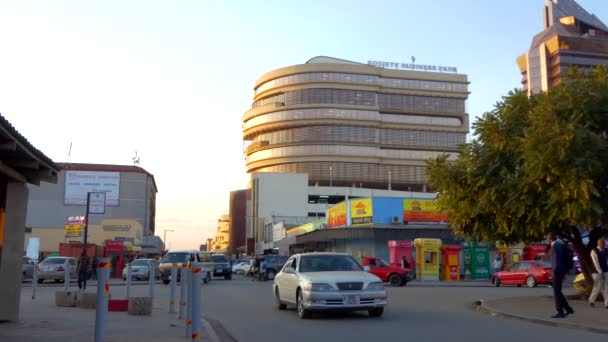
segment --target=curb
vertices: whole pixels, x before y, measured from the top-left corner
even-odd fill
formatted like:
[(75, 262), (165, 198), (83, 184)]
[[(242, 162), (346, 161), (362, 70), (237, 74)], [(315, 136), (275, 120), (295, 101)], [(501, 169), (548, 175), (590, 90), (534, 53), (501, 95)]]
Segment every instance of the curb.
[(221, 341), (212, 325), (211, 325), (207, 319), (203, 318), (202, 321), (203, 331), (207, 332), (207, 340), (211, 341), (212, 342), (221, 342)]
[(556, 321), (532, 317), (504, 312), (488, 305), (485, 301), (481, 300), (473, 303), (473, 308), (481, 312), (494, 317), (499, 317), (524, 321), (545, 325), (549, 326), (565, 328), (575, 330), (591, 332), (601, 334), (608, 334), (608, 328), (598, 328), (579, 324), (560, 321)]

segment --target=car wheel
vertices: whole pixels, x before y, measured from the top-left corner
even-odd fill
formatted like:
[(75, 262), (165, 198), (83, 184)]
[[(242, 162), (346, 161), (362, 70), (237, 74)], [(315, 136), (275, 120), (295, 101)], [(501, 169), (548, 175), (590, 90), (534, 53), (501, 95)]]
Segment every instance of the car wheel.
[(384, 309), (383, 307), (378, 307), (380, 308), (375, 308), (371, 310), (368, 311), (370, 317), (380, 317), (383, 315)]
[(164, 279), (162, 280), (163, 284), (168, 285), (170, 282), (170, 280), (166, 279)]
[(275, 296), (277, 304), (277, 308), (280, 310), (285, 310), (287, 306), (280, 300), (280, 295), (279, 290), (277, 287)]
[(402, 282), (402, 277), (397, 274), (393, 274), (389, 276), (389, 281), (392, 286), (400, 286)]
[(528, 276), (526, 279), (526, 285), (531, 288), (536, 287), (537, 285), (537, 283), (533, 276)]
[(45, 279), (37, 279), (37, 283), (40, 284), (42, 284), (44, 280)]
[(276, 273), (276, 271), (274, 270), (269, 270), (267, 273), (267, 279), (270, 280), (274, 280)]
[(497, 275), (494, 279), (494, 283), (495, 287), (500, 287), (500, 279)]
[(127, 279), (127, 277), (123, 277), (123, 281), (126, 281)]
[(311, 311), (304, 308), (302, 291), (298, 289), (297, 300), (297, 310), (298, 316), (302, 319), (306, 319), (311, 317)]
[(244, 272), (241, 270), (237, 270), (234, 272), (238, 275), (240, 275)]

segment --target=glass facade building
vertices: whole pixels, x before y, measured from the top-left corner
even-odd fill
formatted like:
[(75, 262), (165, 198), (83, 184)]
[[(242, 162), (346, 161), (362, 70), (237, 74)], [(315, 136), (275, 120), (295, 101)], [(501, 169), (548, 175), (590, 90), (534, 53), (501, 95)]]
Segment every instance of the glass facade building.
[(247, 145), (245, 152), (247, 172), (275, 172), (308, 173), (310, 185), (358, 187), (418, 191), (428, 190), (425, 169), (427, 160), (446, 153), (455, 158), (460, 146), (465, 143), (469, 124), (465, 104), (468, 94), (468, 76), (460, 74), (389, 69), (327, 57), (316, 57), (303, 64), (283, 68), (264, 74), (255, 82), (252, 108), (243, 115), (243, 138)]
[(565, 73), (571, 68), (575, 66), (582, 72), (587, 72), (592, 68), (598, 65), (608, 64), (608, 27), (594, 15), (590, 14), (573, 0), (547, 0), (543, 12), (544, 30), (535, 36), (528, 52), (517, 59), (517, 63), (521, 71), (523, 87), (530, 95), (546, 91), (551, 87), (561, 83)]

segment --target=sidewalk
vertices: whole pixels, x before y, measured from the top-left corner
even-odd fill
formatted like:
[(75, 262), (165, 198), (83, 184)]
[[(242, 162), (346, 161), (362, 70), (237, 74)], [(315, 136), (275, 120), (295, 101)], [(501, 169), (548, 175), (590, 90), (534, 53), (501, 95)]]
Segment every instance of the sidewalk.
[(569, 303), (576, 312), (561, 319), (554, 319), (550, 317), (556, 313), (553, 297), (549, 296), (536, 297), (520, 297), (483, 301), (479, 307), (479, 310), (495, 316), (518, 319), (541, 324), (566, 328), (589, 331), (604, 334), (608, 334), (608, 310), (605, 309), (602, 302), (596, 302), (596, 308), (591, 308), (587, 302), (579, 299), (569, 299)]
[(434, 287), (492, 287), (493, 285), (487, 280), (463, 281), (465, 280), (455, 281), (423, 281), (413, 280), (408, 282), (406, 286), (411, 286)]
[[(53, 287), (39, 287), (37, 299), (31, 300), (31, 287), (22, 287), (20, 321), (13, 323), (0, 323), (0, 340), (4, 342), (31, 341), (93, 341), (95, 328), (95, 310), (76, 307), (55, 307), (55, 292), (64, 288)], [(112, 342), (132, 341), (136, 342), (175, 341), (190, 341), (185, 336), (185, 322), (177, 319), (177, 315), (168, 313), (169, 302), (168, 286), (156, 286), (155, 291), (155, 297), (153, 311), (150, 316), (135, 316), (129, 315), (125, 312), (108, 312), (106, 342)], [(212, 328), (207, 321), (203, 320), (203, 341), (219, 341)], [(127, 289), (123, 286), (111, 287), (111, 294), (113, 298), (125, 298)], [(148, 292), (148, 285), (133, 286), (133, 296), (145, 296)], [(92, 286), (88, 292), (95, 292)], [(71, 291), (78, 288), (71, 287)]]

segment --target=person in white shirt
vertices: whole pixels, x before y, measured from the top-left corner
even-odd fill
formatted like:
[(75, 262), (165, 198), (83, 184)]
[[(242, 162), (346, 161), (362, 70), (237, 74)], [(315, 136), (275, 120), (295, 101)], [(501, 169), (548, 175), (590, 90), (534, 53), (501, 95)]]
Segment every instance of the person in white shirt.
[(603, 239), (599, 239), (597, 243), (597, 248), (595, 248), (590, 252), (594, 267), (594, 271), (592, 275), (594, 282), (593, 289), (589, 298), (590, 307), (595, 307), (595, 301), (601, 291), (604, 299), (604, 306), (607, 310), (608, 308), (608, 252), (605, 248), (605, 243)]
[(497, 256), (493, 263), (494, 274), (495, 273), (500, 272), (502, 268), (503, 262), (499, 255)]

